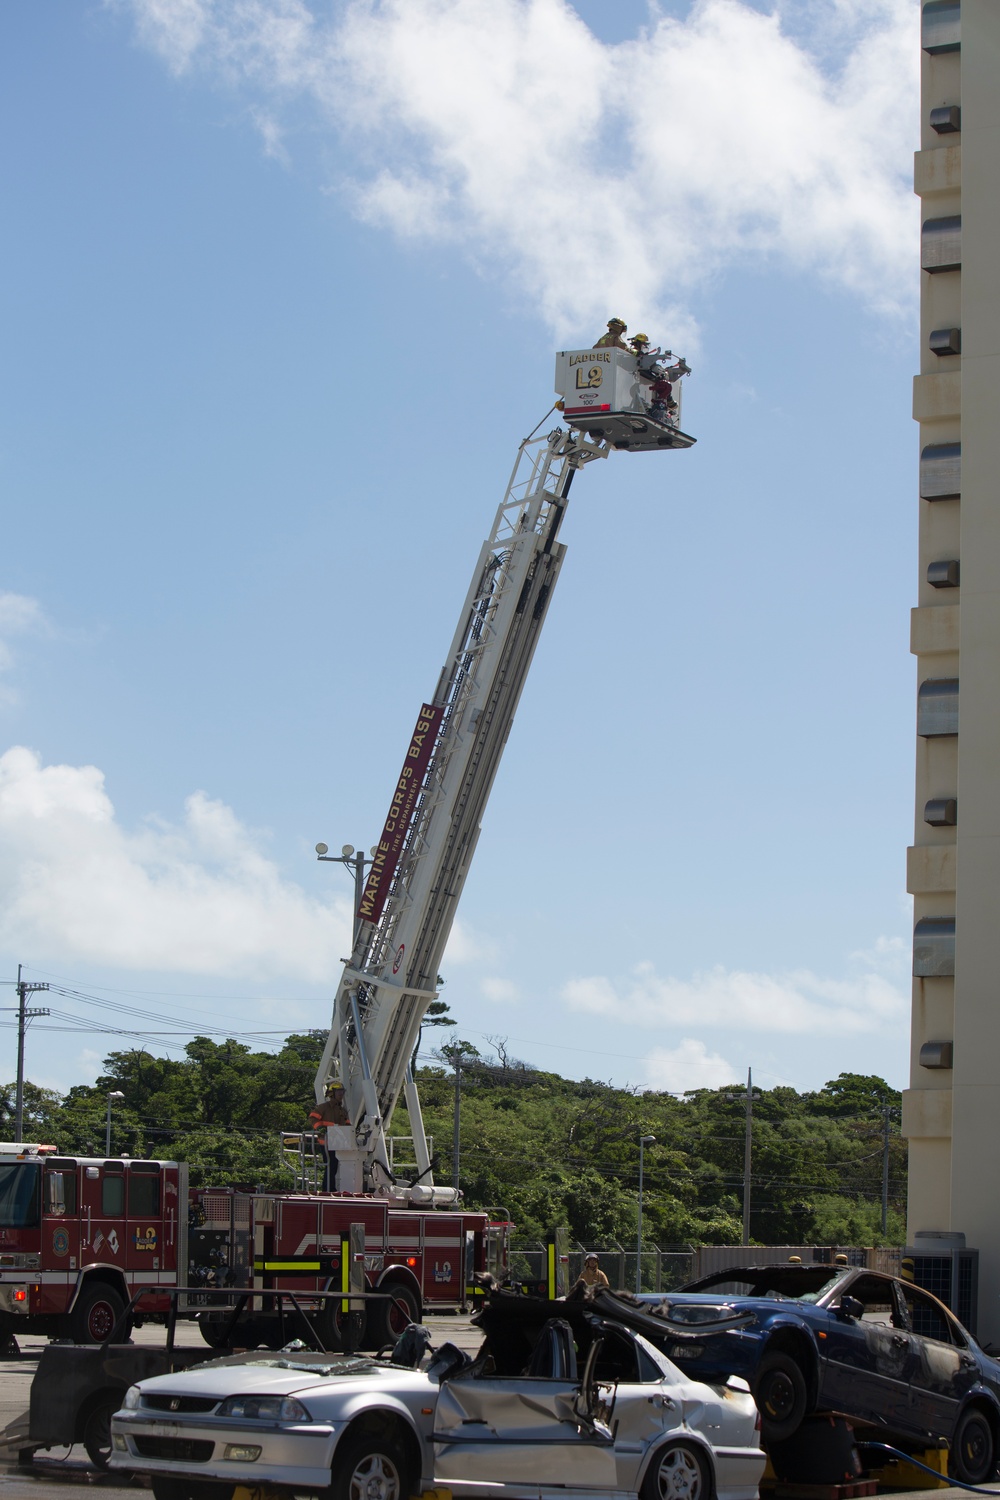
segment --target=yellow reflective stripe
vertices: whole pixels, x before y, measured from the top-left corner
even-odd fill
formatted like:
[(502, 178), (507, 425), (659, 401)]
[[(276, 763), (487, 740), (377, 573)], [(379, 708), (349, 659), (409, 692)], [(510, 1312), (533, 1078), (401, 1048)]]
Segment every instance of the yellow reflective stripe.
[(254, 1271), (319, 1271), (321, 1267), (320, 1261), (254, 1261)]
[[(350, 1253), (351, 1249), (350, 1234), (341, 1234), (341, 1292), (350, 1292)], [(351, 1312), (349, 1300), (341, 1300), (341, 1314), (347, 1316)]]

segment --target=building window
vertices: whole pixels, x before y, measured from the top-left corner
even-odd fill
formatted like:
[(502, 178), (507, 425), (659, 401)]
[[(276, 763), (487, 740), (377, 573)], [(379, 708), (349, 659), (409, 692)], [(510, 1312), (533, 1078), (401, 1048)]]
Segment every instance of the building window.
[(921, 450), (919, 473), (920, 498), (930, 500), (959, 499), (961, 490), (961, 443), (927, 445)]
[(957, 798), (935, 798), (926, 801), (924, 811), (924, 820), (928, 825), (938, 827), (952, 827), (957, 825)]
[(929, 336), (929, 349), (938, 357), (957, 355), (961, 353), (961, 330), (957, 328), (933, 329)]
[(953, 215), (924, 221), (921, 232), (921, 268), (933, 274), (961, 269), (961, 215)]
[(919, 1054), (919, 1066), (929, 1069), (953, 1069), (953, 1043), (949, 1041), (931, 1041), (922, 1044)]
[(918, 692), (917, 732), (920, 737), (936, 737), (957, 735), (959, 730), (959, 679), (934, 679), (921, 682)]
[(927, 567), (927, 582), (936, 589), (957, 588), (960, 584), (960, 564), (958, 559), (943, 559), (930, 562)]
[(929, 120), (931, 128), (938, 134), (958, 133), (961, 128), (961, 110), (959, 105), (946, 105), (930, 109)]
[(924, 51), (932, 55), (960, 50), (960, 0), (926, 0), (922, 8), (922, 25), (921, 44)]
[(913, 944), (913, 976), (918, 977), (949, 977), (955, 974), (955, 917), (941, 918), (923, 918), (915, 924)]

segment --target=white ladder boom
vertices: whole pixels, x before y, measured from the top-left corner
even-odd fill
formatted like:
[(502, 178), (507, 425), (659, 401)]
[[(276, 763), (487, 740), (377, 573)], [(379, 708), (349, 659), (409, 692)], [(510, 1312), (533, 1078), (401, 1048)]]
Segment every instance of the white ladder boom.
[[(566, 550), (556, 539), (574, 473), (590, 460), (607, 456), (609, 448), (580, 434), (557, 429), (544, 438), (524, 441), (489, 538), (483, 544), (447, 661), (433, 698), (424, 707), (392, 805), (403, 823), (411, 795), (410, 817), (394, 874), (387, 865), (389, 845), (398, 834), (391, 811), (365, 893), (355, 943), (337, 991), (328, 1041), (316, 1077), (316, 1098), (321, 1101), (329, 1077), (340, 1075), (357, 1150), (341, 1148), (347, 1129), (329, 1132), (339, 1162), (341, 1191), (393, 1191), (385, 1135), (401, 1092), (405, 1090), (417, 1167), (412, 1201), (449, 1201), (454, 1192), (433, 1187), (430, 1160), (409, 1065), (423, 1015), (436, 994), (439, 967), (479, 835), (481, 821)], [(425, 768), (415, 802), (411, 796), (423, 755)]]

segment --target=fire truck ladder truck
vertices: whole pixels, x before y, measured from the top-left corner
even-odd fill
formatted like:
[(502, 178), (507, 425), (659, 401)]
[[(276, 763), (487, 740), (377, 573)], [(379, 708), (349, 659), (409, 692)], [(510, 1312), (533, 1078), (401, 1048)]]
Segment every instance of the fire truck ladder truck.
[[(449, 654), (433, 696), (421, 710), (357, 915), (354, 946), (335, 996), (331, 1029), (315, 1081), (316, 1100), (322, 1100), (331, 1077), (343, 1082), (350, 1126), (330, 1126), (326, 1136), (331, 1159), (337, 1158), (339, 1192), (372, 1192), (416, 1206), (442, 1206), (456, 1202), (456, 1189), (436, 1187), (410, 1062), (426, 1007), (436, 998), (439, 967), (479, 836), (480, 824), (566, 551), (557, 538), (574, 476), (584, 465), (616, 448), (646, 449), (688, 447), (694, 440), (679, 430), (676, 405), (672, 420), (651, 409), (648, 380), (640, 379), (637, 357), (617, 349), (562, 353), (557, 358), (557, 389), (570, 431), (558, 428), (543, 438), (524, 440), (491, 532), (480, 552)], [(406, 1185), (393, 1181), (385, 1136), (401, 1093), (405, 1099), (414, 1143), (415, 1179)]]

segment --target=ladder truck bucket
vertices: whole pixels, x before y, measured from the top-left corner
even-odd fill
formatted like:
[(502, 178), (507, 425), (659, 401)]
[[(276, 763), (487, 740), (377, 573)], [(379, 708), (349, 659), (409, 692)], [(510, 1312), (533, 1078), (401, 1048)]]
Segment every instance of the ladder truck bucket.
[(556, 357), (555, 386), (564, 419), (570, 427), (622, 451), (656, 451), (692, 447), (697, 440), (680, 429), (680, 375), (687, 372), (676, 367), (662, 371), (671, 386), (671, 406), (658, 405), (650, 372), (641, 368), (639, 358), (627, 350), (610, 347), (558, 352)]

